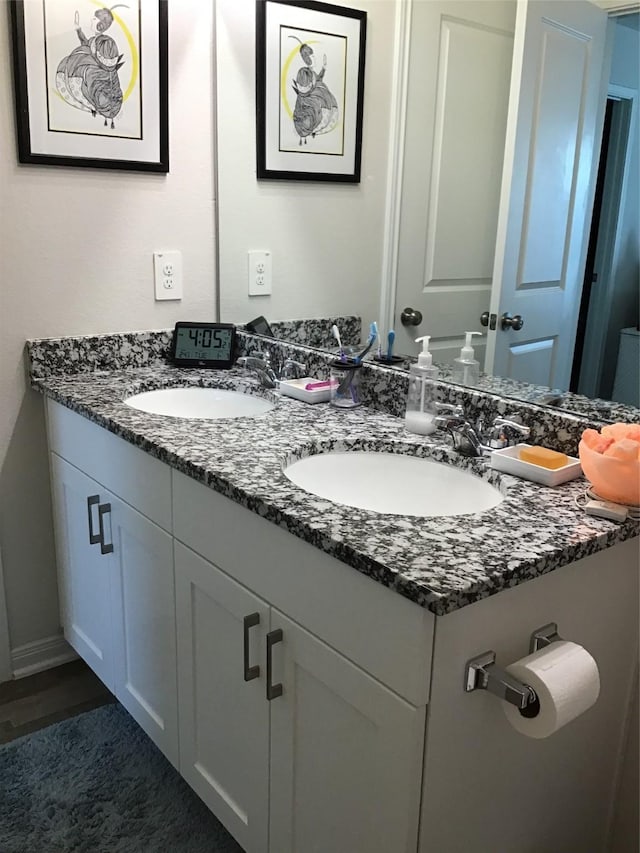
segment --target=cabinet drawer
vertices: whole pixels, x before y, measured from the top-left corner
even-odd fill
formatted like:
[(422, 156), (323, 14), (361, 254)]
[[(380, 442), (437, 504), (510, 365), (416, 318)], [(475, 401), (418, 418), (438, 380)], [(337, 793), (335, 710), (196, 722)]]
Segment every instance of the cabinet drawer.
[(427, 703), (434, 622), (433, 614), (225, 497), (173, 470), (174, 532), (176, 538), (272, 604), (414, 705), (421, 706)]
[(110, 432), (69, 409), (47, 398), (47, 417), (49, 448), (141, 512), (165, 530), (171, 532), (171, 473), (169, 467)]

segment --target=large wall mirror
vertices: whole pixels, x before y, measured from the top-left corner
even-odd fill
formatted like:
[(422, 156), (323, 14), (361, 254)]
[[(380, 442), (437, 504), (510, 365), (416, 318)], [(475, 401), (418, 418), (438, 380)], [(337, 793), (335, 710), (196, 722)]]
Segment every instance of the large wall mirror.
[[(253, 3), (217, 0), (219, 244), (221, 320), (242, 323), (261, 313), (271, 320), (355, 313), (396, 330), (396, 348), (412, 355), (415, 336), (431, 334), (435, 360), (447, 364), (457, 355), (466, 329), (485, 332), (478, 353), (489, 373), (539, 385), (576, 390), (591, 397), (613, 398), (621, 332), (637, 347), (639, 253), (638, 240), (638, 91), (638, 13), (610, 18), (594, 3), (556, 0), (363, 0), (347, 4), (367, 11), (368, 29), (362, 181), (358, 187), (308, 186), (255, 180)], [(275, 254), (273, 295), (252, 301), (247, 296), (247, 251), (268, 248)], [(401, 324), (405, 307), (423, 319), (417, 325)], [(595, 198), (598, 227), (590, 228)]]

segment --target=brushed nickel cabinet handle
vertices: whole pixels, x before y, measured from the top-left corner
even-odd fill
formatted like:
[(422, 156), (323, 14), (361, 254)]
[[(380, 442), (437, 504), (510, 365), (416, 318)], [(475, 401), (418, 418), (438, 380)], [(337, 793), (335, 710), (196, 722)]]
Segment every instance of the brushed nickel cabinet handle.
[(260, 624), (260, 616), (257, 612), (245, 616), (243, 622), (243, 647), (244, 669), (244, 678), (245, 682), (258, 678), (260, 674), (260, 669), (259, 665), (250, 666), (249, 633), (250, 628), (254, 627)]
[(99, 503), (99, 495), (92, 495), (87, 498), (88, 518), (89, 540), (91, 545), (100, 543), (101, 539), (100, 534), (94, 533), (93, 526), (92, 508)]
[(104, 520), (104, 516), (111, 513), (111, 503), (106, 503), (99, 505), (98, 510), (99, 528), (100, 538), (99, 540), (102, 554), (105, 555), (113, 552), (114, 548), (113, 543), (105, 544)]
[(277, 629), (268, 633), (266, 637), (267, 654), (267, 673), (266, 696), (268, 701), (275, 699), (283, 694), (283, 687), (281, 683), (275, 684), (272, 683), (272, 649), (275, 644), (283, 641), (283, 633), (282, 629)]

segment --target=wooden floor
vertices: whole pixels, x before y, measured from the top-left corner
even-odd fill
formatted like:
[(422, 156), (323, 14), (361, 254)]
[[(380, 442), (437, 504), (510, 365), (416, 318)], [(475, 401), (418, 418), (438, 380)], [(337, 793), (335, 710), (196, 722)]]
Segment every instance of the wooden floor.
[(75, 715), (114, 701), (114, 697), (86, 665), (83, 661), (77, 660), (64, 665), (29, 677), (0, 684), (0, 744), (4, 743)]

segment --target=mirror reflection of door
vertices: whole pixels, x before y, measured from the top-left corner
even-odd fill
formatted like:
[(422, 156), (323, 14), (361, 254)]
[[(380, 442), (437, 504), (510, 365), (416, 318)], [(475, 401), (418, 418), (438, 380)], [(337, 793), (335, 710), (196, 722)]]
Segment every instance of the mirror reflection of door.
[[(399, 238), (395, 328), (398, 335), (397, 347), (400, 352), (416, 352), (414, 338), (429, 333), (435, 361), (447, 364), (459, 354), (462, 331), (479, 329), (479, 316), (489, 308), (509, 95), (509, 85), (516, 11), (516, 0), (416, 0), (412, 6), (406, 125)], [(400, 314), (407, 305), (419, 310), (424, 320), (417, 326), (401, 326)], [(484, 344), (475, 347), (482, 364)]]
[[(489, 329), (485, 370), (497, 375), (562, 389), (569, 388), (593, 192), (597, 162), (602, 79), (608, 16), (587, 0), (537, 0), (518, 6), (513, 65), (512, 86), (490, 311), (497, 319), (496, 330)], [(517, 331), (500, 321), (506, 315), (523, 317), (525, 325)]]
[[(458, 354), (463, 330), (478, 330), (480, 315), (489, 309), (496, 315), (496, 330), (488, 332), (487, 372), (540, 384), (568, 388), (581, 282), (580, 275), (592, 184), (601, 77), (607, 18), (603, 11), (583, 0), (524, 0), (518, 3), (414, 3), (413, 12), (402, 215), (398, 261), (396, 325), (406, 305), (422, 311), (422, 325), (403, 329), (401, 350), (415, 351), (411, 339), (421, 334), (433, 334), (436, 361), (447, 362)], [(434, 62), (426, 79), (433, 79), (435, 92), (423, 92), (424, 109), (416, 111), (416, 54), (423, 65)], [(506, 313), (526, 317), (522, 330), (502, 329), (499, 318)], [(426, 33), (437, 32), (437, 44), (429, 44), (431, 59), (423, 58), (420, 43)], [(507, 83), (510, 75), (514, 21), (516, 29), (511, 97)], [(416, 143), (415, 127), (423, 122), (420, 144)], [(429, 30), (418, 22), (433, 14)], [(509, 124), (504, 144), (509, 104)]]

